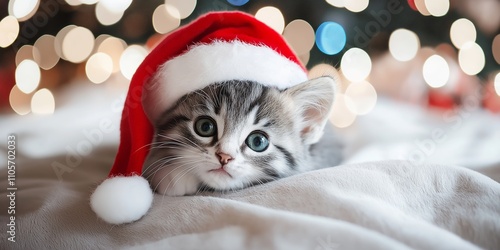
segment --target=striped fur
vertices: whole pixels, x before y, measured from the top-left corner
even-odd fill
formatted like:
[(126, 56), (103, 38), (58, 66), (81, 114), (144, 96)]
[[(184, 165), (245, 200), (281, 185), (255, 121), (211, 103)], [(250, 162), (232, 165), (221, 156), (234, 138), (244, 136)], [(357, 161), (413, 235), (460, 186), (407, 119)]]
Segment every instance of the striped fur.
[[(155, 125), (155, 135), (150, 152), (143, 168), (143, 176), (148, 179), (155, 191), (162, 194), (174, 196), (195, 194), (203, 190), (212, 190), (219, 191), (234, 190), (270, 181), (308, 170), (310, 159), (309, 146), (318, 140), (311, 137), (320, 137), (333, 100), (333, 80), (328, 77), (318, 80), (312, 80), (286, 90), (282, 90), (247, 81), (235, 81), (213, 84), (203, 89), (185, 95), (171, 109), (164, 111)], [(216, 123), (217, 131), (213, 137), (200, 137), (194, 130), (194, 123), (199, 116), (211, 117)], [(249, 148), (245, 143), (247, 136), (254, 131), (263, 131), (268, 137), (270, 144), (265, 151), (258, 153)], [(221, 150), (234, 158), (224, 167), (228, 174), (209, 171), (222, 167), (216, 155)]]

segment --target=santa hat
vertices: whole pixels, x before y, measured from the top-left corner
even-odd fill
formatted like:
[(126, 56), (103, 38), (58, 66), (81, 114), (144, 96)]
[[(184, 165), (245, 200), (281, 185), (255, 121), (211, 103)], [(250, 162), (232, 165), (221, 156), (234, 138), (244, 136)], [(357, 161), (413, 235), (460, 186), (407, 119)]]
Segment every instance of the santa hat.
[(141, 176), (142, 170), (154, 133), (153, 125), (157, 118), (185, 94), (205, 87), (213, 83), (234, 80), (247, 80), (282, 89), (291, 87), (307, 80), (307, 71), (281, 35), (252, 16), (241, 12), (212, 12), (169, 34), (156, 46), (137, 69), (131, 81), (122, 115), (119, 149), (113, 166), (107, 179), (98, 186), (91, 197), (91, 206), (98, 216), (109, 223), (118, 224), (132, 222), (141, 218), (151, 207), (153, 200), (153, 192), (147, 180)]

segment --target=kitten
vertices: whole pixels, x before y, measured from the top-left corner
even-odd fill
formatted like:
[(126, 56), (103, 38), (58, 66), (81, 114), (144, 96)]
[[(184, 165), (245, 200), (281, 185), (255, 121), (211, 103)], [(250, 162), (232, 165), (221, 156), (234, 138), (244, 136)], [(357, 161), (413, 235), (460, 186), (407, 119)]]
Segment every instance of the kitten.
[(214, 84), (184, 96), (169, 110), (165, 111), (155, 124), (155, 136), (143, 169), (143, 175), (150, 183), (153, 189), (158, 193), (173, 196), (191, 195), (203, 190), (221, 191), (235, 190), (263, 183), (309, 170), (315, 166), (309, 148), (321, 139), (334, 97), (334, 80), (329, 77), (321, 77), (300, 84), (285, 90), (265, 86), (258, 83), (245, 81), (234, 81)]

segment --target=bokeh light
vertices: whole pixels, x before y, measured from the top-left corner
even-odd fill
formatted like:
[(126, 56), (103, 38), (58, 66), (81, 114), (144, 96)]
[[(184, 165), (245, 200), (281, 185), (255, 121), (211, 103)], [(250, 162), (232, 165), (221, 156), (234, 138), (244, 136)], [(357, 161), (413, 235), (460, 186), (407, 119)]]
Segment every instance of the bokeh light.
[(284, 30), (283, 35), (286, 40), (297, 54), (299, 55), (310, 54), (308, 53), (314, 45), (315, 39), (315, 35), (314, 30), (311, 25), (307, 22), (300, 19), (298, 19), (291, 22), (286, 26)]
[(357, 115), (364, 115), (370, 112), (375, 106), (377, 99), (377, 94), (374, 88), (370, 83), (366, 81), (361, 81), (363, 82), (352, 83), (348, 86), (344, 95), (347, 108), (353, 113)]
[(348, 10), (352, 12), (360, 12), (364, 10), (368, 7), (369, 1), (370, 0), (344, 0), (344, 7)]
[(90, 57), (87, 62), (85, 68), (86, 74), (89, 80), (94, 83), (98, 84), (104, 82), (110, 77), (113, 72), (113, 62), (112, 58), (108, 55), (102, 52), (98, 52)]
[(444, 58), (438, 55), (432, 55), (424, 62), (423, 69), (423, 76), (426, 83), (430, 86), (434, 88), (438, 88), (443, 86), (449, 81), (450, 75), (450, 69), (448, 64)]
[(85, 60), (89, 56), (93, 49), (94, 45), (94, 36), (91, 31), (86, 28), (82, 27), (75, 27), (68, 32), (64, 38), (62, 42), (62, 53), (67, 60), (74, 63), (79, 63)]
[(95, 4), (100, 0), (79, 0), (82, 4), (91, 5)]
[(99, 0), (98, 5), (101, 4), (102, 4), (102, 6), (112, 12), (118, 13), (122, 13), (129, 7), (132, 2), (132, 0)]
[(101, 1), (99, 1), (96, 6), (95, 8), (95, 12), (97, 20), (103, 25), (108, 26), (112, 25), (120, 21), (123, 16), (124, 12), (122, 11), (116, 11), (107, 7), (106, 8), (105, 2)]
[(308, 75), (308, 79), (312, 79), (324, 76), (329, 76), (333, 78), (337, 81), (340, 79), (339, 73), (337, 69), (331, 65), (329, 64), (322, 63), (316, 65), (309, 70)]
[(53, 114), (55, 109), (55, 102), (54, 97), (50, 90), (44, 88), (39, 90), (33, 95), (33, 96), (31, 100), (31, 111), (35, 114)]
[(335, 7), (340, 8), (344, 8), (345, 6), (344, 2), (346, 1), (344, 0), (326, 0), (327, 3)]
[(18, 20), (13, 16), (8, 16), (4, 17), (0, 22), (0, 47), (5, 48), (11, 45), (17, 38), (19, 34), (19, 28), (20, 28)]
[(24, 21), (32, 17), (37, 10), (39, 6), (40, 2), (40, 0), (10, 0), (9, 2), (8, 9), (9, 15), (11, 15), (18, 19), (20, 21)]
[(282, 34), (285, 26), (285, 23), (283, 15), (279, 9), (275, 7), (271, 6), (267, 6), (259, 9), (255, 15), (256, 18), (266, 24), (279, 33)]
[(450, 30), (450, 38), (454, 46), (459, 49), (466, 43), (469, 42), (475, 42), (476, 38), (476, 29), (474, 25), (470, 20), (463, 18), (461, 18), (452, 23)]
[(303, 65), (307, 65), (308, 61), (309, 63), (310, 56), (310, 52), (309, 52), (302, 54), (298, 55), (300, 61)]
[(438, 17), (439, 17), (443, 16), (447, 14), (449, 10), (450, 4), (449, 0), (425, 0), (425, 4), (426, 8), (430, 14), (431, 15)]
[(14, 85), (10, 92), (9, 97), (9, 102), (11, 106), (12, 110), (14, 110), (17, 114), (21, 115), (25, 115), (31, 112), (31, 107), (30, 103), (31, 99), (31, 95), (25, 93), (20, 90), (17, 86), (18, 85)]
[(167, 33), (179, 27), (181, 18), (179, 11), (176, 7), (169, 5), (165, 5), (163, 4), (158, 6), (155, 10), (153, 14), (152, 19), (153, 26), (156, 32), (163, 34)]
[(339, 93), (338, 92), (335, 96), (335, 100), (333, 105), (329, 119), (331, 123), (335, 126), (339, 128), (344, 128), (349, 126), (353, 124), (356, 118), (356, 114), (350, 111), (346, 104), (346, 98), (343, 94)]
[(464, 44), (459, 51), (458, 55), (458, 59), (460, 67), (466, 74), (471, 75), (475, 75), (479, 73), (483, 69), (485, 65), (485, 56), (483, 51), (481, 47), (477, 44), (473, 42), (469, 42)]
[(363, 50), (359, 48), (352, 48), (346, 51), (342, 57), (340, 65), (343, 74), (349, 81), (354, 82), (361, 82), (367, 78), (371, 71), (372, 65), (371, 60), (368, 54)]
[(187, 17), (191, 15), (195, 8), (197, 3), (197, 0), (165, 0), (165, 5), (167, 6), (171, 6), (175, 7), (178, 11), (181, 19), (187, 18)]
[(500, 72), (498, 72), (494, 78), (494, 88), (497, 95), (500, 96)]
[(50, 69), (56, 65), (60, 58), (57, 54), (55, 50), (55, 37), (50, 35), (44, 35), (37, 39), (34, 45), (35, 50), (33, 50), (33, 55), (34, 61), (38, 64), (40, 68), (47, 70)]
[(426, 6), (425, 1), (426, 0), (414, 0), (414, 3), (417, 9), (421, 14), (425, 16), (429, 16), (430, 14), (430, 13)]
[(123, 52), (127, 46), (126, 42), (124, 40), (114, 37), (112, 37), (108, 35), (98, 46), (96, 52), (101, 52), (107, 54), (112, 60), (113, 64), (113, 68), (112, 72), (115, 73), (119, 71), (120, 69), (120, 58)]
[(62, 48), (63, 42), (67, 34), (73, 29), (77, 27), (76, 25), (68, 25), (63, 28), (56, 34), (54, 44), (55, 50), (58, 56), (63, 59), (66, 60), (67, 60), (64, 55), (62, 51)]
[(242, 6), (247, 3), (248, 3), (249, 0), (227, 0), (231, 5), (236, 6)]
[(131, 45), (125, 49), (120, 58), (120, 70), (123, 76), (129, 80), (130, 80), (140, 64), (141, 64), (143, 60), (146, 56), (148, 52), (144, 47), (137, 45)]
[(500, 64), (500, 34), (496, 35), (494, 39), (493, 38), (492, 47), (492, 53), (496, 62), (499, 64)]
[(391, 54), (396, 60), (401, 61), (408, 61), (414, 58), (420, 48), (420, 42), (418, 36), (412, 31), (405, 29), (399, 29), (394, 31), (391, 35), (389, 39), (389, 50)]
[(321, 24), (316, 31), (316, 44), (319, 50), (324, 53), (328, 55), (334, 55), (339, 53), (345, 47), (346, 43), (346, 34), (344, 28), (339, 24), (335, 22), (328, 21)]
[(21, 91), (28, 94), (34, 91), (38, 86), (40, 82), (41, 76), (40, 68), (35, 61), (29, 60), (24, 60), (16, 67), (15, 74), (15, 78), (16, 84)]
[(31, 45), (24, 45), (17, 51), (15, 59), (16, 66), (18, 66), (22, 61), (27, 60), (34, 60), (33, 55), (34, 54), (38, 52), (33, 52), (35, 48)]

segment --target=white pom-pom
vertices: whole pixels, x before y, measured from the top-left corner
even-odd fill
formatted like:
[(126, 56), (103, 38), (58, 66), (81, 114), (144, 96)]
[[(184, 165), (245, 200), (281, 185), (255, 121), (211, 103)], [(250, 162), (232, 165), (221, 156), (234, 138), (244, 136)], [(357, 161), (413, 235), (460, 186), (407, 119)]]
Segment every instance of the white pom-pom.
[(151, 207), (153, 199), (153, 193), (147, 180), (141, 176), (130, 176), (126, 177), (120, 176), (107, 179), (98, 186), (92, 195), (90, 199), (92, 210), (101, 218), (105, 221), (112, 224), (120, 224), (132, 222), (137, 220), (144, 216)]

